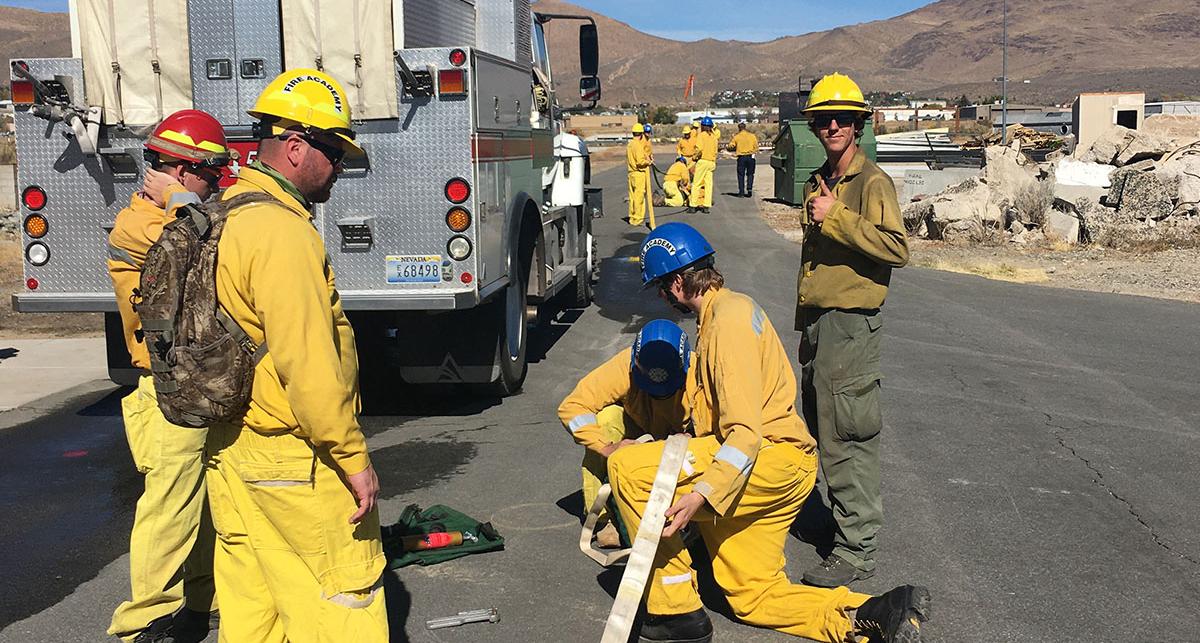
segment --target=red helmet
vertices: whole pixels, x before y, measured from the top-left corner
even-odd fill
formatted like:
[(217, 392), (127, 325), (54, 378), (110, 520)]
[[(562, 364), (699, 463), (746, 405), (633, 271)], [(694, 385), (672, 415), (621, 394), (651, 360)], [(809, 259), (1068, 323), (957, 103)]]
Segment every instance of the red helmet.
[(204, 166), (221, 167), (229, 163), (230, 155), (222, 126), (213, 116), (200, 110), (188, 109), (175, 112), (161, 122), (144, 144), (147, 149), (169, 157), (180, 159)]

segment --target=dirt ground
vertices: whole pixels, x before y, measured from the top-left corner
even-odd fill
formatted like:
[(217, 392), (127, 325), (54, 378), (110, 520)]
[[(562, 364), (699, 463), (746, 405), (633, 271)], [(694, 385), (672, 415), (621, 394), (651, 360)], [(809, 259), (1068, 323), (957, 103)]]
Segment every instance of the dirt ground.
[[(1200, 303), (1200, 249), (1178, 249), (1141, 253), (1132, 253), (1090, 246), (1069, 246), (1054, 244), (975, 246), (951, 245), (943, 242), (909, 239), (911, 265), (955, 272), (974, 274), (993, 279), (1099, 292), (1130, 294)], [(802, 240), (797, 208), (774, 200), (771, 181), (756, 181), (755, 194), (761, 216), (776, 232), (797, 243)]]
[(12, 310), (11, 293), (24, 291), (22, 271), (22, 248), (19, 241), (11, 238), (0, 238), (0, 337), (11, 338), (74, 337), (103, 335), (103, 315), (99, 313), (17, 313)]

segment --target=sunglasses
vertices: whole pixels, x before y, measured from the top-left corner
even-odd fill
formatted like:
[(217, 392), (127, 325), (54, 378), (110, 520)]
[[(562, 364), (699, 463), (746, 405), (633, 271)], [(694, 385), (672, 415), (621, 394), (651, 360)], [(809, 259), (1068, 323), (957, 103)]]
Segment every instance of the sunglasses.
[(810, 119), (810, 124), (814, 127), (819, 129), (828, 128), (835, 120), (840, 127), (845, 127), (850, 126), (856, 123), (860, 117), (858, 113), (854, 112), (825, 112), (814, 114)]
[(310, 146), (324, 155), (332, 166), (337, 166), (344, 160), (345, 154), (345, 150), (339, 145), (331, 144), (321, 140), (315, 136), (293, 132), (286, 132), (278, 137), (281, 139), (285, 139), (292, 134), (296, 134)]

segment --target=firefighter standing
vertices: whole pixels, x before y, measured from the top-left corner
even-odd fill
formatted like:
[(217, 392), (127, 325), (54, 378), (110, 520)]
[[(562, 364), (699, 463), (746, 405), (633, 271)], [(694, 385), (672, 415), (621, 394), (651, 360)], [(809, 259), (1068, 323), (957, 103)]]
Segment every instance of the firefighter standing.
[(627, 146), (628, 203), (629, 202), (628, 219), (629, 225), (641, 227), (648, 208), (651, 228), (655, 227), (653, 204), (649, 197), (649, 168), (651, 164), (644, 137), (644, 128), (642, 124), (637, 123), (632, 126), (632, 137)]
[[(829, 589), (791, 583), (785, 574), (783, 549), (788, 532), (815, 483), (817, 463), (814, 441), (795, 410), (796, 380), (782, 343), (764, 312), (751, 298), (727, 289), (714, 263), (715, 252), (701, 234), (685, 223), (668, 223), (649, 234), (641, 247), (643, 283), (657, 286), (660, 296), (674, 308), (699, 315), (694, 374), (698, 391), (693, 405), (694, 437), (688, 441), (688, 466), (682, 470), (648, 585), (641, 641), (710, 641), (713, 628), (701, 602), (689, 553), (677, 532), (691, 522), (698, 528), (711, 557), (713, 576), (740, 621), (798, 636), (839, 643), (856, 635), (869, 636), (874, 643), (919, 642), (920, 624), (928, 616), (929, 592), (923, 588), (903, 585), (878, 598), (841, 588)], [(609, 477), (620, 513), (631, 533), (637, 529), (654, 483), (664, 447), (663, 442), (625, 446), (608, 458)]]
[(681, 207), (685, 205), (690, 188), (690, 171), (685, 158), (681, 155), (669, 168), (665, 176), (663, 185), (665, 194), (665, 205), (672, 207)]
[(676, 150), (677, 156), (685, 158), (689, 166), (694, 162), (692, 158), (694, 154), (696, 141), (693, 129), (690, 125), (684, 125), (682, 129), (682, 134), (676, 146)]
[(253, 192), (265, 193), (272, 200), (246, 205), (230, 213), (220, 241), (216, 285), (218, 302), (257, 345), (267, 344), (267, 355), (257, 364), (251, 405), (239, 425), (214, 425), (210, 430), (207, 474), (213, 519), (219, 539), (214, 568), (218, 595), (223, 607), (222, 642), (347, 641), (379, 643), (389, 640), (382, 577), (385, 567), (376, 502), (380, 487), (358, 421), (357, 359), (353, 331), (343, 311), (325, 245), (312, 220), (312, 206), (327, 201), (346, 154), (361, 154), (351, 127), (349, 102), (339, 82), (317, 70), (296, 69), (283, 72), (262, 91), (249, 115), (258, 120), (259, 160), (240, 170), (237, 183), (226, 191), (225, 198)]
[(806, 583), (822, 586), (844, 585), (875, 574), (876, 536), (882, 521), (880, 485), (880, 366), (881, 308), (887, 293), (892, 268), (907, 264), (909, 253), (893, 181), (856, 145), (870, 111), (858, 86), (850, 78), (837, 73), (824, 77), (813, 88), (804, 111), (813, 132), (826, 150), (826, 163), (811, 175), (804, 189), (804, 239), (798, 283), (796, 329), (803, 332), (798, 356), (802, 369), (804, 413), (809, 425), (817, 429), (823, 475), (836, 524), (833, 553), (803, 576)]
[(212, 566), (214, 535), (206, 500), (203, 459), (206, 430), (177, 426), (167, 421), (158, 407), (147, 348), (142, 339), (140, 322), (132, 304), (148, 250), (158, 240), (167, 221), (167, 210), (183, 203), (204, 201), (216, 192), (222, 169), (230, 161), (223, 128), (212, 115), (196, 110), (183, 110), (166, 117), (145, 142), (147, 161), (162, 172), (156, 175), (182, 185), (162, 204), (145, 191), (137, 193), (117, 216), (109, 238), (108, 267), (132, 365), (140, 371), (137, 389), (121, 401), (122, 413), (133, 460), (144, 479), (144, 490), (137, 503), (130, 541), (131, 599), (120, 604), (114, 613), (107, 633), (132, 641), (156, 641), (166, 637), (202, 639), (209, 628), (210, 614), (215, 608)]
[(752, 197), (756, 162), (755, 155), (758, 150), (758, 138), (746, 129), (745, 123), (738, 123), (738, 132), (732, 138), (726, 149), (734, 152), (737, 158), (738, 197)]
[(690, 211), (698, 211), (708, 213), (712, 205), (713, 189), (713, 172), (715, 171), (719, 138), (719, 133), (713, 131), (713, 118), (705, 116), (701, 121), (701, 133), (697, 136), (696, 149), (692, 156), (696, 161), (693, 180), (695, 187), (689, 201)]
[[(584, 509), (592, 505), (603, 482), (607, 480), (606, 459), (618, 449), (647, 434), (660, 441), (685, 426), (689, 420), (694, 387), (687, 375), (692, 363), (690, 343), (685, 332), (675, 323), (665, 320), (655, 320), (646, 324), (638, 334), (632, 347), (622, 351), (583, 377), (558, 408), (559, 418), (577, 443), (586, 449), (582, 465)], [(610, 522), (597, 532), (597, 543), (602, 547), (617, 547), (620, 543), (616, 530)]]

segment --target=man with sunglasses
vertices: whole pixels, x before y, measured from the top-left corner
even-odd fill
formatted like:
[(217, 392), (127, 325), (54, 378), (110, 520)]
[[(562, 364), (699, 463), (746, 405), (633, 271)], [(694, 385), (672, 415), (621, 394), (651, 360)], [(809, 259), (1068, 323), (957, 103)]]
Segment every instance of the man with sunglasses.
[(313, 223), (313, 206), (329, 200), (346, 154), (362, 155), (351, 126), (350, 101), (338, 80), (314, 69), (286, 70), (264, 88), (249, 114), (257, 120), (258, 160), (239, 170), (237, 182), (225, 191), (224, 200), (252, 195), (260, 199), (230, 210), (220, 241), (215, 277), (218, 303), (257, 346), (269, 347), (255, 368), (251, 404), (240, 422), (210, 426), (207, 475), (213, 519), (218, 538), (214, 571), (222, 612), (222, 640), (267, 643), (319, 640), (383, 643), (389, 639), (382, 575), (386, 566), (376, 505), (380, 487), (357, 418), (359, 408), (357, 358), (353, 331), (344, 312), (324, 242)]
[[(149, 248), (158, 240), (171, 210), (183, 203), (205, 201), (215, 193), (223, 168), (228, 164), (229, 154), (223, 130), (218, 120), (200, 110), (181, 110), (164, 119), (146, 141), (144, 155), (151, 168), (147, 170), (146, 185), (117, 216), (108, 240), (108, 267), (132, 365), (141, 371), (137, 389), (122, 400), (122, 414), (133, 461), (144, 479), (144, 491), (137, 502), (130, 542), (131, 598), (117, 606), (107, 633), (128, 641), (201, 640), (209, 630), (210, 614), (215, 608), (212, 565), (214, 535), (206, 500), (203, 459), (206, 430), (171, 425), (160, 412), (150, 370), (150, 358), (132, 302)], [(166, 184), (172, 185), (165, 200), (160, 197)]]
[(904, 227), (892, 179), (867, 157), (857, 143), (871, 112), (858, 86), (849, 77), (836, 73), (824, 77), (813, 87), (804, 111), (812, 131), (824, 148), (827, 160), (805, 183), (802, 220), (804, 232), (798, 285), (796, 329), (802, 331), (799, 360), (802, 370), (802, 401), (806, 423), (816, 429), (823, 477), (835, 523), (832, 553), (803, 575), (806, 583), (824, 587), (840, 586), (875, 575), (876, 538), (882, 519), (880, 484), (880, 379), (881, 308), (888, 291), (892, 268), (906, 265), (909, 257)]

